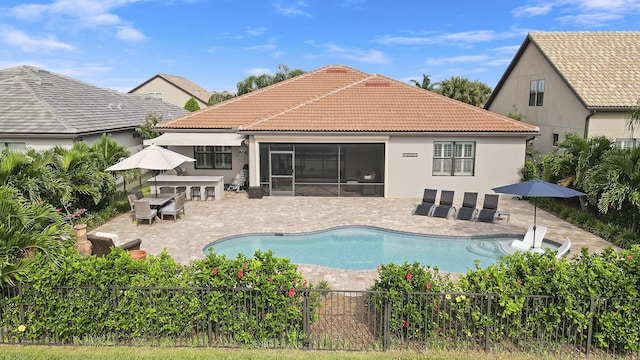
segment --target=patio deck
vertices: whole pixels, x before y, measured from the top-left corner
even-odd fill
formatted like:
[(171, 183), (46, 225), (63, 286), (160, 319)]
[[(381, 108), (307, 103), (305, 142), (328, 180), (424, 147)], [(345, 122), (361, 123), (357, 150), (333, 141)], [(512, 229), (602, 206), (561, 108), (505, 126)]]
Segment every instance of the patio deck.
[[(527, 201), (511, 200), (507, 197), (500, 199), (499, 210), (510, 212), (510, 220), (498, 220), (495, 224), (416, 216), (410, 214), (420, 199), (302, 197), (265, 197), (261, 199), (249, 199), (245, 193), (226, 192), (224, 199), (213, 201), (188, 201), (185, 206), (187, 215), (177, 220), (156, 221), (152, 226), (141, 224), (137, 227), (128, 214), (123, 214), (94, 230), (118, 234), (122, 242), (137, 238), (143, 239), (141, 248), (152, 254), (158, 254), (165, 248), (176, 261), (185, 264), (204, 257), (203, 248), (208, 244), (218, 239), (233, 235), (253, 233), (297, 233), (321, 230), (337, 226), (354, 225), (364, 225), (418, 233), (457, 236), (514, 234), (523, 236), (528, 226), (533, 220), (533, 206)], [(601, 238), (580, 229), (538, 208), (537, 223), (547, 226), (548, 230), (545, 239), (562, 243), (567, 236), (573, 241), (571, 251), (574, 255), (583, 247), (597, 253), (606, 247), (618, 248)], [(299, 264), (299, 269), (308, 281), (314, 281), (327, 280), (333, 290), (363, 290), (372, 284), (377, 277), (377, 270), (349, 271), (304, 264)]]

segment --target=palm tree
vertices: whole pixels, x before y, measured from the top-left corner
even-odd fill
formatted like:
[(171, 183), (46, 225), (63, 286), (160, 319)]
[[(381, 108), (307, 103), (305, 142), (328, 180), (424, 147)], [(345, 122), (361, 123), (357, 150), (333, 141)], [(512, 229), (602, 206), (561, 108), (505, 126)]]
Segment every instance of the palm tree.
[(631, 215), (631, 227), (634, 232), (638, 232), (638, 217), (640, 213), (640, 148), (635, 148), (631, 149), (612, 149), (602, 158), (601, 162), (587, 172), (585, 179), (586, 189), (588, 195), (590, 199), (598, 199), (597, 204), (600, 212), (606, 214), (610, 209), (615, 209)]
[(442, 95), (476, 106), (481, 106), (485, 103), (492, 91), (489, 86), (477, 80), (472, 82), (465, 77), (453, 76), (451, 78), (443, 80), (437, 83), (436, 92)]
[(53, 206), (45, 203), (35, 203), (27, 201), (18, 190), (10, 186), (2, 185), (0, 189), (0, 287), (4, 284), (12, 285), (17, 281), (23, 281), (28, 275), (29, 268), (32, 264), (34, 252), (40, 253), (50, 265), (55, 267), (59, 265), (61, 252), (64, 242), (60, 240), (63, 236), (72, 234), (70, 226), (63, 223), (60, 215)]
[(416, 80), (410, 80), (414, 85), (423, 89), (431, 91), (435, 91), (435, 87), (436, 83), (432, 83), (430, 77), (430, 75), (423, 74), (422, 76), (423, 78), (421, 82), (419, 82)]
[(638, 100), (636, 104), (631, 110), (627, 118), (627, 123), (628, 129), (632, 132), (633, 132), (637, 125), (640, 124), (640, 100)]

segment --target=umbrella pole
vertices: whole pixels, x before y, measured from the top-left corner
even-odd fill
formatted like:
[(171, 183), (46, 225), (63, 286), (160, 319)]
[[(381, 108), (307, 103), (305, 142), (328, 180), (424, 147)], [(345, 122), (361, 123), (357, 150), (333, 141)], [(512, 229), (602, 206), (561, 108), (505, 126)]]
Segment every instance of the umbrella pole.
[(156, 199), (158, 197), (158, 193), (157, 180), (157, 172), (154, 172), (154, 181), (155, 195)]
[(534, 222), (533, 229), (534, 243), (534, 247), (535, 245), (536, 234), (537, 214), (537, 199), (538, 198), (534, 197)]

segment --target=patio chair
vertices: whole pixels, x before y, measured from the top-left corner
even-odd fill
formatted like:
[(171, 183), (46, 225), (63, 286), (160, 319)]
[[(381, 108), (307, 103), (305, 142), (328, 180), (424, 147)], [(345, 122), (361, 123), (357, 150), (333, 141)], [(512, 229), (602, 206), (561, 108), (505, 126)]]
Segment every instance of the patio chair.
[(417, 205), (413, 212), (414, 215), (420, 215), (429, 216), (432, 209), (435, 205), (437, 190), (431, 189), (425, 189), (423, 194), (422, 203)]
[(137, 191), (133, 193), (135, 196), (137, 200), (142, 199), (144, 196), (142, 191), (140, 190)]
[(144, 200), (137, 200), (134, 202), (135, 212), (136, 225), (139, 225), (140, 220), (148, 220), (150, 226), (158, 214), (156, 209), (151, 209), (149, 202)]
[[(87, 234), (87, 239), (91, 242), (92, 246), (92, 255), (103, 256), (109, 254), (112, 250), (112, 248), (116, 246), (111, 238), (103, 237), (98, 236), (94, 234)], [(121, 248), (125, 250), (139, 250), (141, 243), (141, 239), (136, 239), (127, 242), (119, 246)]]
[(569, 238), (566, 238), (565, 242), (558, 248), (558, 251), (555, 257), (558, 259), (562, 258), (563, 256), (569, 252), (571, 246), (571, 242)]
[(475, 221), (488, 222), (492, 223), (496, 221), (497, 215), (497, 208), (499, 199), (499, 195), (495, 194), (485, 194), (484, 199), (483, 207), (476, 212)]
[(164, 221), (164, 217), (169, 215), (173, 217), (175, 223), (179, 214), (185, 215), (185, 211), (184, 207), (186, 198), (186, 194), (182, 193), (175, 198), (175, 200), (170, 202), (160, 210), (161, 218)]
[(130, 206), (130, 212), (129, 212), (132, 218), (132, 221), (135, 221), (135, 206), (134, 202), (138, 200), (138, 199), (136, 196), (136, 194), (128, 194), (127, 196)]
[(186, 195), (186, 191), (187, 187), (185, 186), (177, 186), (176, 189), (176, 193), (180, 194), (185, 193)]
[(227, 190), (232, 191), (240, 192), (241, 190), (244, 186), (245, 179), (245, 175), (244, 171), (241, 171), (241, 172), (237, 174), (228, 187)]
[(451, 213), (457, 211), (453, 205), (454, 195), (454, 191), (447, 190), (443, 190), (441, 193), (440, 200), (439, 204), (435, 206), (431, 212), (431, 217), (439, 217), (447, 219)]
[(541, 250), (541, 245), (545, 235), (546, 235), (547, 229), (545, 226), (537, 225), (535, 227), (535, 236), (534, 233), (534, 224), (531, 224), (528, 229), (522, 240), (515, 240), (511, 243), (511, 247), (520, 250), (528, 250), (532, 248), (536, 249)]
[(196, 198), (200, 201), (201, 199), (201, 190), (200, 186), (192, 186), (190, 189), (190, 199), (193, 200)]
[(206, 188), (205, 186), (205, 200), (210, 200), (208, 199), (215, 200), (215, 187), (211, 186), (207, 186)]
[(455, 214), (455, 219), (466, 220), (472, 220), (477, 210), (476, 206), (478, 193), (476, 192), (465, 192), (464, 194), (462, 206), (458, 208)]

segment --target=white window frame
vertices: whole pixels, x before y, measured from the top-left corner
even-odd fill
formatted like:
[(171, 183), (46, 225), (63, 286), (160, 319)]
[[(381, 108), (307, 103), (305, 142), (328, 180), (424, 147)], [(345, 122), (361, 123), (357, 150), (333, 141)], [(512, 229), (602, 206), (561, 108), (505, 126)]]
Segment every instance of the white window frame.
[(196, 160), (195, 165), (195, 169), (232, 169), (232, 146), (194, 146), (194, 156)]
[(432, 176), (473, 176), (475, 168), (475, 142), (465, 141), (458, 142), (450, 141), (439, 141), (434, 143)]

